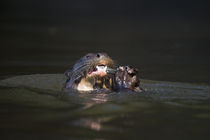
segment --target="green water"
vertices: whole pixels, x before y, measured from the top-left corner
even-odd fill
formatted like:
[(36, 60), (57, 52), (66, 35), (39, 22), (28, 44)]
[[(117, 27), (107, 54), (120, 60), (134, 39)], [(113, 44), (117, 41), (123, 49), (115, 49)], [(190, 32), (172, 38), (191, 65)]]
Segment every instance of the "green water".
[(64, 92), (61, 90), (65, 81), (63, 74), (37, 74), (31, 75), (19, 76), (0, 81), (0, 103), (1, 101), (0, 112), (1, 116), (0, 123), (1, 137), (4, 139), (14, 139), (18, 138), (27, 139), (100, 139), (186, 139), (208, 139), (210, 136), (210, 87), (205, 85), (201, 85), (173, 82), (166, 82), (146, 80), (142, 80), (142, 86), (146, 91), (142, 93), (134, 93), (128, 92), (104, 94), (105, 93), (91, 94), (80, 94), (69, 92)]

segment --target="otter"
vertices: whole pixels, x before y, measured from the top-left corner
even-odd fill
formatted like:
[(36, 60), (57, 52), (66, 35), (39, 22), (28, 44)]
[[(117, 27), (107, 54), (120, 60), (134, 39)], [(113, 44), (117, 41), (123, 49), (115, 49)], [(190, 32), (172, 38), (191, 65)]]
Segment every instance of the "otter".
[(92, 53), (88, 53), (88, 54), (79, 59), (73, 67), (73, 69), (71, 70), (67, 70), (65, 73), (66, 77), (67, 75), (67, 80), (65, 86), (65, 88), (70, 89), (68, 88), (80, 91), (91, 91), (98, 88), (106, 88), (104, 82), (107, 80), (112, 80), (108, 78), (107, 68), (114, 68), (114, 61), (105, 53), (95, 53), (97, 54)]
[(95, 90), (100, 90), (102, 89), (108, 91), (118, 91), (124, 89), (128, 89), (134, 91), (139, 92), (143, 91), (139, 88), (140, 81), (138, 77), (138, 70), (130, 66), (120, 66), (117, 68), (113, 60), (105, 53), (88, 53), (77, 61), (73, 67), (72, 70), (67, 70), (64, 74), (66, 75), (67, 79), (64, 88), (69, 89), (76, 90), (80, 92), (91, 92)]

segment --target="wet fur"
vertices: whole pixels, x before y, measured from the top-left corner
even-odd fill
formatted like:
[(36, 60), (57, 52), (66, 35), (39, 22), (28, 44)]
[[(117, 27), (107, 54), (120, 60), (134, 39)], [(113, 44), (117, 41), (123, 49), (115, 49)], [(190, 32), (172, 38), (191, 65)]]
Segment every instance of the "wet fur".
[(88, 54), (83, 57), (79, 60), (76, 63), (71, 71), (69, 70), (64, 73), (67, 77), (65, 88), (69, 88), (77, 90), (81, 92), (91, 92), (94, 90), (99, 90), (103, 89), (109, 91), (117, 91), (127, 89), (138, 92), (142, 91), (139, 86), (140, 85), (140, 81), (138, 77), (138, 69), (134, 68), (130, 66), (121, 66), (117, 68), (117, 72), (114, 74), (107, 74), (106, 76), (102, 77), (95, 75), (97, 76), (92, 76), (88, 74), (89, 71), (95, 67), (100, 64), (103, 64), (111, 68), (115, 68), (114, 62), (109, 56), (103, 53), (98, 53), (103, 56), (103, 57), (99, 59), (99, 56), (97, 59), (97, 54)]
[[(100, 54), (104, 56), (100, 59), (96, 57), (96, 54), (87, 54), (79, 60), (78, 60), (71, 71), (69, 70), (65, 72), (65, 74), (67, 77), (68, 78), (66, 83), (65, 88), (70, 88), (80, 90), (82, 90), (83, 85), (86, 87), (85, 85), (88, 85), (87, 91), (89, 89), (95, 89), (100, 87), (104, 87), (104, 82), (106, 78), (97, 76), (91, 77), (88, 74), (89, 70), (100, 64), (104, 64), (109, 67), (113, 68), (114, 66), (114, 62), (109, 56), (105, 54)], [(101, 81), (101, 83), (98, 82)], [(92, 84), (92, 88), (91, 86)], [(84, 87), (84, 91), (85, 89)], [(80, 83), (81, 82), (83, 83)]]

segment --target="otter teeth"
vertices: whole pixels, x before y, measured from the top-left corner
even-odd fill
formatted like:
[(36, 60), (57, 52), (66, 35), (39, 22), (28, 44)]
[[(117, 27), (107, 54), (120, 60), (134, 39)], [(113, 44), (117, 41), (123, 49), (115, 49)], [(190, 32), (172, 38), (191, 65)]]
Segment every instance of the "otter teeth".
[(103, 65), (99, 65), (97, 66), (96, 67), (97, 70), (101, 69), (105, 69), (106, 72), (107, 66)]
[(102, 65), (97, 65), (97, 67), (105, 67), (105, 65), (101, 64)]

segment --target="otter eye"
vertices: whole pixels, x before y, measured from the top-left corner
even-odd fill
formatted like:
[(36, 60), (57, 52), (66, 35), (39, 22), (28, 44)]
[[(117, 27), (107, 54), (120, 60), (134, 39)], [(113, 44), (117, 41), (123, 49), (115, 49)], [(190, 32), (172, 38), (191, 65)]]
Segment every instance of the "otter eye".
[(99, 58), (100, 56), (99, 52), (96, 56)]

